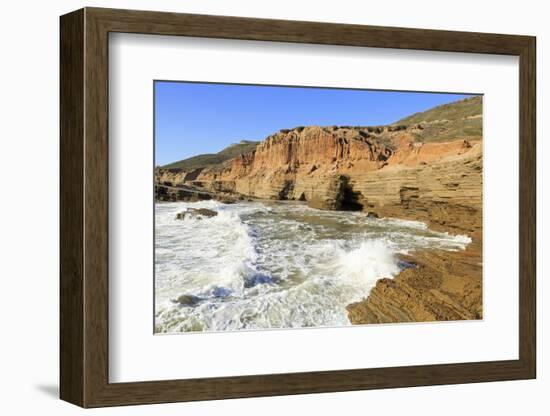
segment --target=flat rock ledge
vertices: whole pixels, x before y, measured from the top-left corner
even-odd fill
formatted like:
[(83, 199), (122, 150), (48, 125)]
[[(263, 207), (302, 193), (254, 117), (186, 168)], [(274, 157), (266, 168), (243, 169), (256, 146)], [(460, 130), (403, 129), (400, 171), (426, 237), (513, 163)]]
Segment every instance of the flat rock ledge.
[(482, 319), (482, 281), (481, 244), (475, 240), (463, 251), (453, 252), (437, 250), (429, 250), (416, 253), (411, 256), (402, 256), (401, 260), (418, 266), (405, 269), (393, 279), (385, 278), (379, 280), (366, 299), (347, 306), (348, 318), (352, 324), (365, 324), (467, 320)]

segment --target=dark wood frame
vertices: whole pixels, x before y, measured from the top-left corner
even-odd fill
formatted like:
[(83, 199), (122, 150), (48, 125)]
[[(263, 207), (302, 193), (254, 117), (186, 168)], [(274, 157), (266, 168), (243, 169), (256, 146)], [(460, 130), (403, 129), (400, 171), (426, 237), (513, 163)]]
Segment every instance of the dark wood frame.
[[(535, 37), (523, 36), (337, 24), (92, 8), (86, 8), (62, 16), (60, 22), (61, 35), (60, 52), (61, 78), (60, 105), (61, 152), (60, 301), (60, 395), (63, 400), (85, 407), (89, 407), (344, 391), (385, 388), (526, 379), (536, 378), (536, 275), (536, 171), (535, 167), (536, 41)], [(519, 360), (280, 374), (126, 383), (109, 383), (108, 376), (108, 38), (109, 32), (117, 32), (357, 46), (511, 55), (519, 56), (520, 67), (519, 146), (520, 167), (519, 330)]]

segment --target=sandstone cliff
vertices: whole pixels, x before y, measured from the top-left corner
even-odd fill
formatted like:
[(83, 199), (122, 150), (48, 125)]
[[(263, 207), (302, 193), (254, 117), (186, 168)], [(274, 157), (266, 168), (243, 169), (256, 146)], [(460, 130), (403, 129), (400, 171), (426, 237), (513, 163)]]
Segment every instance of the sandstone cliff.
[(303, 200), (314, 208), (362, 210), (376, 213), (380, 216), (394, 216), (428, 221), (438, 226), (474, 231), (479, 225), (471, 224), (472, 213), (481, 209), (482, 145), (480, 140), (457, 140), (440, 143), (424, 143), (416, 141), (413, 134), (418, 127), (394, 129), (387, 128), (380, 133), (369, 132), (367, 128), (318, 127), (314, 126), (278, 132), (259, 144), (254, 151), (235, 157), (223, 168), (199, 168), (188, 171), (177, 169), (157, 170), (157, 183), (169, 186), (190, 185), (217, 192), (229, 192), (258, 198)]

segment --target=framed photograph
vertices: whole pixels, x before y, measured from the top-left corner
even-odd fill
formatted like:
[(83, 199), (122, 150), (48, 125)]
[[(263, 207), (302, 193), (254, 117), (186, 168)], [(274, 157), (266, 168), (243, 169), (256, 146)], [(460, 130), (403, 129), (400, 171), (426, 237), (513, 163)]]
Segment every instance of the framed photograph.
[(536, 377), (535, 288), (535, 113), (535, 37), (92, 8), (84, 8), (61, 17), (61, 211), (60, 398), (83, 407), (93, 407), (524, 379)]

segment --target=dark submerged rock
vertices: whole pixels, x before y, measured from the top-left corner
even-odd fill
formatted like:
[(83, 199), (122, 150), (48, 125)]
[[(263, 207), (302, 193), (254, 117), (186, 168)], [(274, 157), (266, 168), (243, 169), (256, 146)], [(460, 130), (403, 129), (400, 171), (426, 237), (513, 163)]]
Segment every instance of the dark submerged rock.
[(269, 284), (271, 285), (276, 283), (276, 281), (273, 277), (263, 274), (258, 273), (248, 277), (244, 280), (244, 287), (247, 288), (251, 288), (258, 285), (263, 284)]

